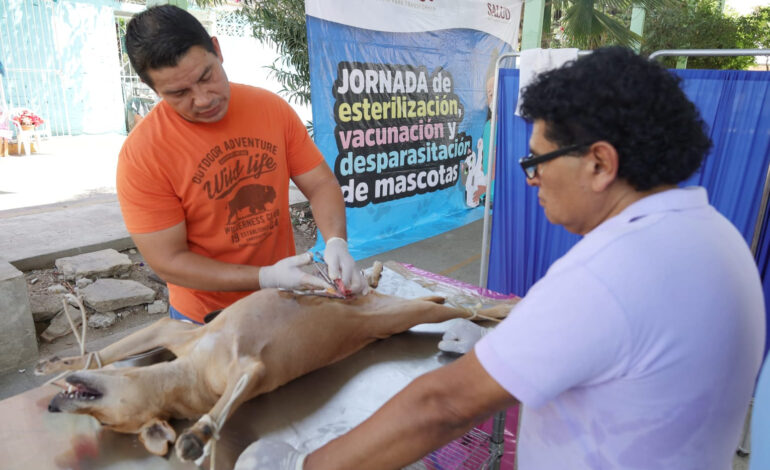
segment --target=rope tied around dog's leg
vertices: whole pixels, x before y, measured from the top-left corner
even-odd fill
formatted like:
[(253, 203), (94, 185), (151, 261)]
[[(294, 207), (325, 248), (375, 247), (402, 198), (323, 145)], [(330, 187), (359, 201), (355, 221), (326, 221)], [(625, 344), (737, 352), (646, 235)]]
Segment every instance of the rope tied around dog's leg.
[(466, 308), (465, 310), (470, 312), (472, 314), (471, 317), (467, 318), (467, 320), (472, 321), (478, 316), (478, 312), (476, 308)]
[(216, 465), (215, 460), (215, 449), (212, 444), (214, 442), (219, 439), (219, 431), (217, 426), (209, 414), (205, 414), (197, 421), (205, 425), (211, 427), (213, 431), (212, 437), (204, 446), (202, 455), (194, 462), (200, 469), (205, 459), (211, 453), (211, 457), (209, 469), (214, 470)]
[[(69, 314), (67, 306), (66, 299), (63, 300), (64, 306), (64, 311), (70, 324), (72, 330), (79, 344), (80, 348), (81, 356), (86, 355), (86, 339), (87, 325), (86, 310), (79, 293), (75, 298), (81, 314), (81, 322), (82, 328), (80, 337), (78, 337), (74, 323)], [(83, 369), (86, 370), (90, 368), (91, 363), (95, 358), (98, 368), (102, 367), (101, 359), (97, 351), (89, 352)]]
[(68, 303), (66, 299), (62, 299), (63, 311), (68, 321), (74, 336), (80, 348), (80, 354), (82, 357), (85, 353), (85, 344), (86, 324), (85, 309), (79, 297), (75, 296), (76, 300), (80, 309), (82, 328), (82, 336), (78, 334), (76, 326), (69, 312)]
[(478, 312), (483, 307), (482, 304), (478, 304), (472, 307), (469, 307), (461, 305), (457, 305), (457, 307), (465, 311), (471, 315), (470, 317), (466, 317), (467, 320), (472, 321), (477, 320), (475, 319), (490, 321), (498, 323), (502, 321), (501, 319), (487, 316)]
[(103, 366), (99, 355), (98, 352), (89, 352), (87, 358), (86, 363), (84, 366), (84, 370), (86, 370), (90, 368), (91, 363), (94, 359), (96, 360), (97, 368), (102, 368)]
[(212, 437), (204, 447), (202, 455), (194, 463), (200, 467), (210, 451), (211, 456), (209, 470), (215, 470), (215, 466), (216, 460), (215, 456), (216, 446), (216, 441), (219, 440), (219, 432), (223, 425), (229, 415), (229, 411), (234, 403), (244, 391), (249, 379), (249, 374), (243, 374), (237, 382), (229, 399), (223, 408), (218, 421), (214, 421), (209, 414), (203, 415), (197, 422), (210, 426), (213, 430)]
[[(63, 312), (70, 326), (72, 332), (79, 346), (81, 356), (86, 355), (85, 347), (86, 341), (87, 321), (85, 312), (85, 308), (79, 295), (75, 296), (81, 315), (81, 320), (82, 328), (79, 336), (76, 326), (69, 312), (69, 305), (66, 298), (62, 298)], [(97, 352), (89, 352), (83, 370), (89, 369), (92, 361), (95, 359), (99, 369), (103, 366), (100, 357)], [(69, 375), (72, 371), (65, 371), (45, 382), (44, 386), (59, 380)], [(67, 389), (71, 390), (72, 386), (68, 386)]]

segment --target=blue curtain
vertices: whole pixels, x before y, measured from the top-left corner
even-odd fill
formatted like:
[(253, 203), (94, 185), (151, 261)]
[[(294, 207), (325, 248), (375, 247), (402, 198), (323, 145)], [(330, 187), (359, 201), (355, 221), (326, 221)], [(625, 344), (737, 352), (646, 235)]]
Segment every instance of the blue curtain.
[(519, 73), (518, 69), (500, 69), (497, 111), (498, 128), (495, 137), (497, 159), (495, 173), (495, 192), (487, 288), (498, 292), (523, 296), (529, 288), (544, 274), (551, 263), (560, 257), (579, 240), (578, 236), (571, 234), (561, 227), (550, 224), (538, 202), (536, 189), (527, 185), (525, 176), (518, 163), (518, 159), (529, 154), (529, 139), (533, 127), (514, 113), (517, 104)]
[(698, 108), (710, 131), (713, 147), (700, 170), (687, 181), (685, 185), (697, 184), (707, 188), (711, 204), (732, 221), (751, 245), (770, 157), (770, 73), (764, 72), (705, 70), (674, 70), (683, 80), (683, 89)]
[[(735, 225), (751, 246), (770, 158), (770, 72), (696, 70), (671, 70), (683, 79), (683, 89), (699, 109), (708, 128), (714, 145), (699, 171), (682, 185), (703, 185), (708, 190), (710, 202)], [(487, 287), (499, 292), (523, 295), (547, 270), (548, 266), (565, 253), (578, 241), (578, 237), (548, 223), (538, 203), (535, 189), (526, 185), (524, 175), (518, 165), (518, 159), (527, 153), (531, 127), (514, 114), (518, 92), (518, 69), (501, 69), (498, 108), (496, 189)], [(770, 236), (767, 232), (770, 217), (766, 215), (756, 256), (764, 287), (767, 309), (770, 303)]]

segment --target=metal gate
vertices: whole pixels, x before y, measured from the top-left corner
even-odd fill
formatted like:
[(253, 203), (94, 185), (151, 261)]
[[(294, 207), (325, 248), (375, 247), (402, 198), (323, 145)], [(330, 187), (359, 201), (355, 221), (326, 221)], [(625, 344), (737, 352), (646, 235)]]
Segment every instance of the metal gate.
[(51, 0), (0, 0), (0, 57), (5, 73), (4, 79), (0, 80), (0, 99), (4, 99), (3, 104), (9, 108), (29, 108), (45, 119), (48, 129), (52, 135), (71, 135), (68, 100), (65, 93), (64, 82), (64, 75), (54, 39), (56, 35), (56, 18), (59, 5)]
[(116, 12), (115, 17), (115, 25), (117, 37), (120, 68), (120, 79), (125, 112), (126, 130), (130, 131), (136, 123), (137, 116), (142, 117), (154, 106), (158, 99), (157, 96), (150, 87), (143, 83), (134, 69), (131, 65), (127, 54), (125, 51), (125, 42), (126, 26), (132, 16)]
[[(160, 99), (150, 87), (143, 83), (135, 70), (132, 66), (125, 50), (125, 41), (126, 27), (132, 16), (130, 13), (115, 11), (115, 26), (118, 44), (120, 71), (120, 78), (125, 112), (126, 130), (130, 131), (136, 123), (136, 119), (145, 115)], [(212, 21), (211, 17), (216, 14), (210, 11), (191, 11), (201, 22), (206, 29), (211, 32)]]

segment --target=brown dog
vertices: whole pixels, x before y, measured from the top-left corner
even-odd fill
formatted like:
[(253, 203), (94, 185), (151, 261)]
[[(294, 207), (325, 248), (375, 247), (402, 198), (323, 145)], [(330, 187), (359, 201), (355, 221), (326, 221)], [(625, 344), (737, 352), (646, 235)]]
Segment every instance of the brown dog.
[[(201, 327), (167, 318), (161, 320), (107, 347), (98, 353), (104, 365), (159, 346), (165, 347), (176, 356), (175, 360), (148, 366), (75, 372), (65, 379), (74, 389), (56, 395), (50, 403), (49, 410), (92, 415), (109, 429), (126, 433), (137, 433), (147, 449), (154, 454), (165, 455), (177, 436), (167, 420), (171, 418), (195, 419), (206, 415), (181, 435), (176, 444), (177, 455), (183, 460), (194, 460), (202, 455), (204, 446), (214, 434), (213, 423), (221, 423), (242, 403), (258, 395), (269, 392), (302, 375), (345, 358), (372, 342), (404, 331), (420, 323), (433, 323), (473, 315), (465, 310), (444, 305), (442, 296), (408, 300), (375, 293), (350, 299), (338, 299), (267, 289), (251, 294), (227, 308), (211, 322)], [(48, 374), (64, 370), (80, 370), (87, 362), (82, 356), (60, 359), (55, 357), (40, 362), (35, 369), (37, 374)], [(511, 308), (511, 304), (502, 304), (481, 311), (486, 317), (503, 318)], [(237, 387), (243, 390), (228, 406)]]

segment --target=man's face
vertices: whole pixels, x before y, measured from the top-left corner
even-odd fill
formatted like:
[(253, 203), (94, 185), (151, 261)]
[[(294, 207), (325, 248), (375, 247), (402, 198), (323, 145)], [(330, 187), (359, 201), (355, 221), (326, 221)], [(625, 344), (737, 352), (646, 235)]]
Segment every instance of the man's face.
[(148, 73), (156, 92), (182, 117), (191, 122), (210, 123), (217, 122), (223, 118), (227, 112), (230, 95), (230, 89), (227, 77), (222, 65), (223, 60), (216, 38), (212, 38), (214, 42), (215, 53), (211, 53), (199, 46), (193, 46), (180, 59), (176, 66), (149, 70)]
[[(538, 198), (547, 218), (551, 223), (564, 226), (568, 231), (583, 235), (592, 229), (595, 225), (593, 220), (595, 196), (590, 189), (590, 168), (586, 167), (591, 163), (586, 158), (573, 156), (579, 154), (572, 154), (559, 157), (538, 165), (536, 176), (532, 179), (528, 179), (527, 183), (538, 188)], [(546, 125), (543, 120), (535, 120), (532, 135), (530, 139), (530, 150), (535, 155), (540, 155), (559, 149), (558, 145), (545, 137)]]

